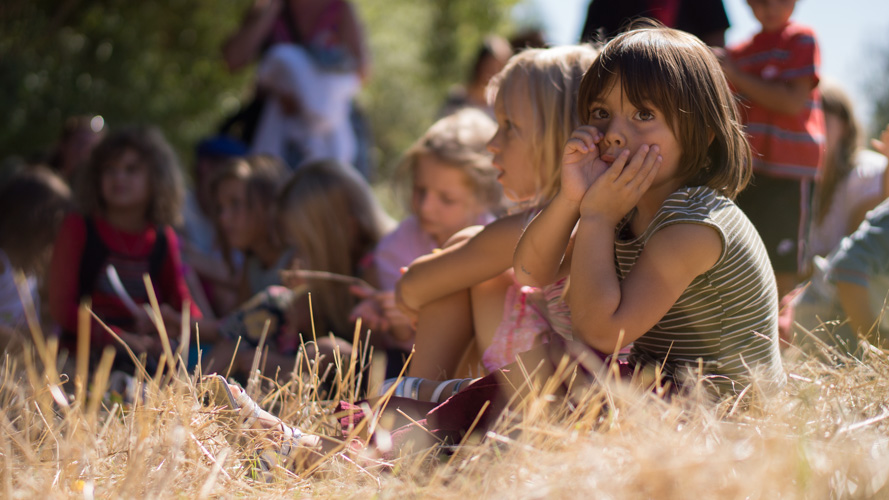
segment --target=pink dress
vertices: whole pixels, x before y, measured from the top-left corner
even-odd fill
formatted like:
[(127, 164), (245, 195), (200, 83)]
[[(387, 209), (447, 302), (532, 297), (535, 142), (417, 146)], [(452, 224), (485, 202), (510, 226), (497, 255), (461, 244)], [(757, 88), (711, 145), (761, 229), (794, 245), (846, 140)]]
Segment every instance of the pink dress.
[(567, 338), (572, 338), (570, 312), (562, 297), (568, 278), (563, 278), (555, 283), (542, 288), (520, 286), (516, 281), (507, 289), (504, 305), (503, 318), (494, 334), (491, 344), (482, 355), (482, 361), (487, 371), (492, 372), (515, 361), (516, 355), (530, 350), (534, 347), (547, 342), (554, 333)]

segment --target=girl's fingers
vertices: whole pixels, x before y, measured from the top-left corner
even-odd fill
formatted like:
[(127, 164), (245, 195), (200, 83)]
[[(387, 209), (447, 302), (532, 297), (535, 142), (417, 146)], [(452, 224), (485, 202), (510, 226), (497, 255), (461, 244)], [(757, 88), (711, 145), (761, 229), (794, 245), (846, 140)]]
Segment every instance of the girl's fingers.
[(647, 159), (650, 149), (648, 145), (642, 145), (633, 157), (628, 161), (627, 165), (623, 170), (617, 182), (621, 182), (625, 184), (629, 184), (638, 177), (643, 165), (644, 160)]
[[(586, 153), (590, 150), (588, 145), (582, 138), (573, 136), (566, 142), (565, 149), (565, 154), (570, 154), (576, 152)], [(593, 143), (589, 143), (590, 145)]]
[(638, 191), (640, 196), (648, 190), (652, 184), (660, 167), (662, 163), (662, 157), (658, 155), (653, 163), (647, 172), (640, 176), (642, 179), (638, 187)]
[(634, 174), (632, 178), (628, 179), (627, 184), (641, 184), (651, 171), (657, 161), (661, 158), (660, 153), (659, 146), (653, 145), (649, 147), (645, 146), (641, 147), (637, 155), (639, 158), (639, 168)]
[(584, 144), (584, 145), (588, 150), (601, 140), (601, 135), (595, 127), (589, 126), (583, 126), (574, 130), (571, 135), (568, 142), (570, 144), (573, 140), (577, 140)]
[(630, 156), (629, 150), (624, 149), (620, 152), (615, 160), (602, 176), (612, 183), (617, 181), (624, 169)]

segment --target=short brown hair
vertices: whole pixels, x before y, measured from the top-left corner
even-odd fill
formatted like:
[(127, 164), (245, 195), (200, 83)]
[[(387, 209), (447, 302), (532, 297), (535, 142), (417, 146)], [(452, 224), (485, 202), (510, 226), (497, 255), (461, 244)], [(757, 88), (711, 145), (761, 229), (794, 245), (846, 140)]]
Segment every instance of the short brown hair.
[(654, 106), (664, 114), (682, 148), (679, 173), (685, 186), (707, 185), (732, 199), (747, 185), (751, 175), (751, 151), (741, 124), (735, 101), (718, 61), (707, 46), (690, 34), (656, 25), (649, 21), (647, 26), (621, 34), (608, 43), (582, 79), (578, 100), (578, 111), (584, 124), (590, 121), (590, 106), (608, 90), (616, 78), (620, 78), (623, 92), (636, 107)]
[(148, 168), (150, 183), (150, 201), (146, 216), (149, 222), (162, 225), (179, 225), (182, 220), (181, 210), (184, 197), (184, 186), (181, 169), (177, 156), (159, 129), (151, 126), (132, 126), (111, 133), (102, 140), (92, 152), (90, 159), (78, 175), (75, 190), (75, 197), (80, 210), (86, 215), (104, 212), (107, 208), (101, 194), (101, 177), (107, 167), (112, 163), (119, 160), (125, 152), (131, 150), (135, 152)]

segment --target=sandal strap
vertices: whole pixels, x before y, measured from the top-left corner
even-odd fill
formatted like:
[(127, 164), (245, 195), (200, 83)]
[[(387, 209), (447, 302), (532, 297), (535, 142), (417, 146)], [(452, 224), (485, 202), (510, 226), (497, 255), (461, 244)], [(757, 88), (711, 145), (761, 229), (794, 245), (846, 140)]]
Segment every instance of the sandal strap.
[(252, 428), (253, 424), (259, 419), (261, 409), (255, 401), (247, 395), (246, 391), (242, 389), (239, 394), (235, 398), (235, 402), (240, 410), (240, 414), (244, 419), (242, 427), (247, 429)]
[[(431, 398), (431, 402), (435, 403), (439, 403), (440, 398), (445, 388), (449, 385), (455, 381), (453, 380), (447, 380), (440, 383), (436, 388), (433, 393)], [(460, 381), (457, 381), (457, 384), (454, 385), (454, 389), (458, 386)], [(455, 389), (452, 394), (456, 392)]]
[(282, 420), (281, 425), (281, 431), (283, 435), (280, 446), (279, 453), (284, 456), (290, 456), (294, 449), (300, 447), (301, 445), (299, 441), (304, 435), (302, 431), (295, 427), (288, 426)]
[(400, 378), (391, 378), (386, 380), (380, 390), (379, 395), (383, 395), (397, 382), (396, 387), (391, 396), (406, 398), (418, 399), (419, 388), (424, 379), (415, 377), (402, 377)]

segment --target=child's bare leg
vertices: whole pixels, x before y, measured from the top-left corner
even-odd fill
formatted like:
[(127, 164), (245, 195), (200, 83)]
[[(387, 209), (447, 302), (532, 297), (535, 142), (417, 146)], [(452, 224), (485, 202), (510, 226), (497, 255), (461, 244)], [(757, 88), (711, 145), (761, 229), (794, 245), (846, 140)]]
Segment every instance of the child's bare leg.
[(472, 314), (469, 290), (463, 290), (428, 304), (422, 308), (419, 315), (414, 354), (408, 372), (408, 376), (434, 380), (445, 380), (453, 376), (463, 355), (473, 336)]
[(493, 342), (494, 334), (504, 317), (504, 305), (507, 289), (513, 282), (511, 271), (507, 271), (496, 277), (472, 287), (470, 291), (472, 318), (478, 356), (480, 358)]

